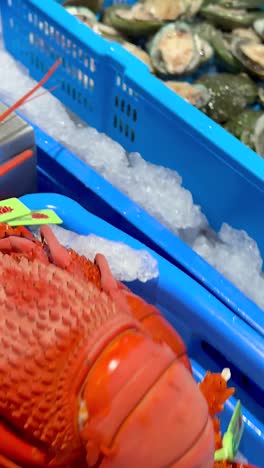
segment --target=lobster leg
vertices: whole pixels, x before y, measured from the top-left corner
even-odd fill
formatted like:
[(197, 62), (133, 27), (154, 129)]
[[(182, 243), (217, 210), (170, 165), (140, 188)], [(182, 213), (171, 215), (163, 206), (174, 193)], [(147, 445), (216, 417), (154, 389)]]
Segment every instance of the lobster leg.
[(9, 429), (6, 426), (3, 422), (0, 422), (0, 468), (30, 468), (28, 467), (41, 468), (51, 466), (55, 468), (74, 468), (76, 465), (79, 468), (83, 468), (82, 459), (78, 459), (75, 453), (72, 454), (72, 461), (69, 456), (66, 463), (56, 456), (52, 459), (44, 452), (32, 445), (22, 440)]
[(11, 237), (7, 237), (0, 240), (0, 250), (7, 253), (12, 252), (25, 252), (25, 253), (31, 250), (35, 247), (34, 243), (30, 240), (24, 238), (12, 236)]
[(42, 226), (40, 230), (40, 233), (42, 238), (47, 244), (50, 252), (50, 256), (53, 263), (60, 268), (64, 268), (68, 266), (70, 262), (70, 257), (66, 248), (62, 246), (59, 242), (56, 237), (48, 226)]
[[(187, 356), (185, 344), (181, 338), (164, 318), (157, 308), (149, 304), (139, 297), (135, 295), (121, 283), (116, 280), (113, 276), (107, 261), (103, 254), (97, 254), (94, 261), (95, 266), (99, 268), (101, 279), (101, 286), (104, 292), (108, 294), (123, 311), (133, 315), (143, 326), (144, 329), (151, 335), (154, 340), (161, 342), (165, 342), (175, 353), (187, 368), (191, 371), (191, 366)], [(52, 262), (60, 268), (67, 268), (71, 261), (69, 253), (66, 248), (61, 245), (54, 234), (47, 225), (40, 228), (41, 237), (46, 243), (49, 249), (49, 255)]]
[[(28, 466), (32, 466), (36, 465), (45, 466), (45, 462), (46, 458), (45, 453), (28, 443), (22, 440), (17, 436), (2, 422), (0, 422), (0, 454), (1, 458), (10, 464), (7, 464), (2, 466), (10, 468), (18, 466), (13, 463), (17, 462), (25, 464)], [(0, 457), (0, 468), (2, 461)], [(13, 460), (14, 462), (10, 461)]]
[(4, 238), (0, 239), (0, 251), (4, 253), (16, 255), (16, 254), (20, 255), (21, 254), (30, 258), (34, 259), (38, 258), (42, 262), (48, 264), (49, 262), (44, 250), (41, 246), (37, 244), (33, 241), (27, 238), (20, 237), (14, 236)]
[(0, 467), (3, 468), (22, 468), (22, 467), (16, 464), (4, 457), (0, 455)]

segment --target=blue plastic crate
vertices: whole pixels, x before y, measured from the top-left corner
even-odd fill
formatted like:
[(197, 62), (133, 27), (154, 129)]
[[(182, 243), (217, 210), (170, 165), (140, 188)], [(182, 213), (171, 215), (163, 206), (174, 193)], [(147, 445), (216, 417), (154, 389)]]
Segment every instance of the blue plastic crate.
[[(52, 179), (52, 183), (56, 183), (57, 191), (74, 199), (80, 203), (91, 212), (98, 215), (107, 221), (140, 240), (189, 274), (254, 328), (263, 338), (264, 334), (264, 313), (251, 301), (247, 298), (233, 285), (185, 244), (162, 226), (148, 214), (116, 189), (109, 183), (72, 154), (41, 131), (38, 127), (34, 126), (37, 140), (39, 155), (39, 177), (44, 174), (44, 191), (51, 190), (48, 180)], [(40, 185), (39, 190), (43, 190)]]
[[(217, 371), (228, 365), (227, 356), (232, 356), (232, 361), (230, 365), (233, 377), (231, 384), (237, 386), (237, 397), (241, 398), (244, 407), (245, 433), (241, 447), (243, 454), (249, 458), (251, 462), (263, 467), (264, 439), (264, 414), (262, 406), (264, 391), (258, 394), (254, 385), (242, 388), (237, 375), (241, 375), (240, 366), (247, 368), (247, 375), (249, 379), (259, 379), (263, 376), (264, 356), (264, 348), (259, 336), (193, 279), (154, 252), (149, 250), (152, 255), (157, 259), (159, 267), (159, 278), (145, 283), (134, 282), (129, 285), (133, 290), (158, 307), (174, 327), (181, 333), (187, 344), (192, 361), (195, 376), (199, 381), (207, 369)], [(97, 235), (106, 237), (111, 240), (124, 242), (134, 248), (138, 249), (146, 247), (136, 240), (85, 210), (78, 204), (72, 200), (63, 196), (51, 194), (26, 195), (20, 199), (31, 209), (38, 209), (52, 207), (64, 221), (64, 227), (82, 234), (93, 233)], [(223, 417), (223, 429), (225, 429), (236, 401), (233, 397), (227, 405)]]
[[(40, 79), (59, 56), (64, 62), (48, 86), (59, 85), (53, 93), (85, 121), (121, 143), (129, 151), (139, 151), (146, 160), (177, 170), (182, 175), (184, 186), (192, 191), (196, 203), (201, 205), (213, 228), (218, 231), (223, 220), (236, 228), (243, 228), (257, 241), (264, 256), (264, 233), (261, 213), (264, 202), (264, 161), (206, 116), (178, 97), (147, 71), (147, 67), (117, 44), (109, 44), (70, 15), (57, 3), (52, 0), (0, 0), (6, 46), (10, 53), (28, 67), (33, 78)], [(264, 335), (264, 313), (182, 242), (126, 197), (82, 163), (59, 146), (55, 149), (52, 141), (50, 149), (61, 169), (56, 176), (64, 194), (69, 194), (91, 210), (100, 208), (100, 215), (106, 218), (114, 223), (118, 220), (120, 226), (140, 239), (186, 271), (240, 316)], [(94, 199), (98, 202), (95, 209), (91, 206)]]

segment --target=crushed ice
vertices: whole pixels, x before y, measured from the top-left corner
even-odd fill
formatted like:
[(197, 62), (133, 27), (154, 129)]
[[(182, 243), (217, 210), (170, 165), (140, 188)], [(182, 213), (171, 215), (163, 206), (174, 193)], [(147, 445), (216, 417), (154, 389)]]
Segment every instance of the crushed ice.
[[(177, 173), (167, 169), (147, 163), (137, 154), (127, 155), (125, 151), (119, 144), (92, 128), (73, 121), (69, 114), (61, 103), (51, 95), (46, 94), (28, 103), (21, 109), (23, 114), (62, 144), (146, 210), (170, 230), (180, 237), (264, 310), (264, 279), (261, 271), (262, 261), (259, 250), (255, 242), (243, 231), (237, 231), (224, 224), (218, 236), (213, 236), (202, 233), (208, 232), (208, 223), (199, 206), (194, 204), (191, 193), (183, 188), (181, 178)], [(26, 70), (4, 51), (3, 41), (0, 36), (0, 58), (1, 68), (0, 97), (10, 104), (13, 103), (32, 87), (34, 82), (28, 75)]]
[(158, 277), (158, 265), (156, 259), (153, 258), (147, 250), (136, 250), (121, 242), (110, 241), (92, 234), (86, 235), (80, 235), (59, 226), (51, 226), (51, 228), (61, 244), (68, 248), (73, 248), (78, 253), (93, 261), (97, 253), (103, 254), (107, 259), (112, 272), (114, 276), (117, 280), (130, 282), (137, 279), (142, 282), (146, 282), (157, 277)]
[(193, 249), (219, 271), (228, 279), (232, 282), (247, 296), (257, 303), (264, 310), (264, 279), (262, 271), (262, 267), (263, 263), (259, 249), (256, 242), (243, 230), (236, 230), (225, 224), (223, 224), (216, 240), (204, 235), (199, 235), (196, 239), (193, 245)]

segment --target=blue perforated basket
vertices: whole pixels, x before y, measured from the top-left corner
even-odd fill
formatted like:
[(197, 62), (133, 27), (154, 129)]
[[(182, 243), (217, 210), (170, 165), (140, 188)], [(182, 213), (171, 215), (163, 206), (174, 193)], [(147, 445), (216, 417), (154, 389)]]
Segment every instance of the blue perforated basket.
[[(119, 142), (129, 151), (139, 151), (146, 160), (177, 170), (182, 175), (184, 186), (192, 191), (195, 202), (201, 205), (213, 228), (219, 231), (222, 221), (227, 222), (235, 228), (244, 228), (258, 243), (264, 256), (264, 235), (262, 213), (264, 202), (264, 165), (263, 160), (203, 114), (178, 97), (147, 71), (147, 67), (117, 44), (109, 44), (70, 15), (57, 3), (51, 0), (1, 0), (0, 6), (3, 18), (5, 44), (10, 53), (27, 67), (34, 78), (39, 79), (59, 56), (64, 62), (48, 86), (59, 85), (53, 93), (85, 121)], [(46, 140), (51, 143), (45, 145), (46, 150), (54, 154), (61, 169), (56, 176), (63, 192), (70, 195), (91, 210), (95, 209), (92, 205), (96, 198), (96, 210), (100, 209), (100, 215), (111, 220), (146, 243), (195, 278), (264, 336), (264, 313), (175, 236), (88, 167), (51, 140)]]
[[(264, 346), (259, 336), (193, 279), (151, 250), (149, 252), (157, 259), (159, 267), (159, 278), (145, 283), (135, 282), (129, 285), (133, 290), (158, 307), (169, 321), (180, 333), (186, 342), (192, 362), (195, 377), (200, 381), (206, 370), (219, 371), (223, 368), (230, 365), (233, 379), (229, 384), (237, 387), (236, 397), (242, 400), (245, 425), (245, 432), (241, 446), (241, 451), (251, 462), (263, 467), (264, 439), (264, 412), (262, 403), (264, 394), (250, 379), (253, 379), (264, 387), (260, 377), (263, 373), (264, 361)], [(92, 233), (116, 241), (125, 243), (136, 249), (145, 249), (146, 247), (128, 235), (88, 212), (71, 199), (58, 195), (46, 194), (26, 195), (20, 199), (31, 209), (38, 209), (52, 207), (64, 221), (64, 227), (82, 234)], [(226, 428), (236, 401), (233, 397), (228, 403), (224, 412), (222, 422), (222, 431)], [(42, 171), (41, 182), (42, 188), (47, 183), (57, 191), (57, 187)], [(247, 370), (247, 378), (242, 376), (241, 367)]]

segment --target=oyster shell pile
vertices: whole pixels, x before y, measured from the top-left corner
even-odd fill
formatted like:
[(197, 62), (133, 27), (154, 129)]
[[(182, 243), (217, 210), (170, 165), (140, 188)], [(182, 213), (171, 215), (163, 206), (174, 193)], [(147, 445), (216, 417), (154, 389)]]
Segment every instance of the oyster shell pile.
[[(119, 4), (103, 9), (103, 0), (67, 0), (63, 4), (66, 9), (80, 21), (111, 42), (117, 42), (141, 61), (175, 93), (208, 115), (264, 158), (264, 0), (138, 0), (133, 5)], [(206, 70), (213, 65), (217, 73), (207, 75)]]

